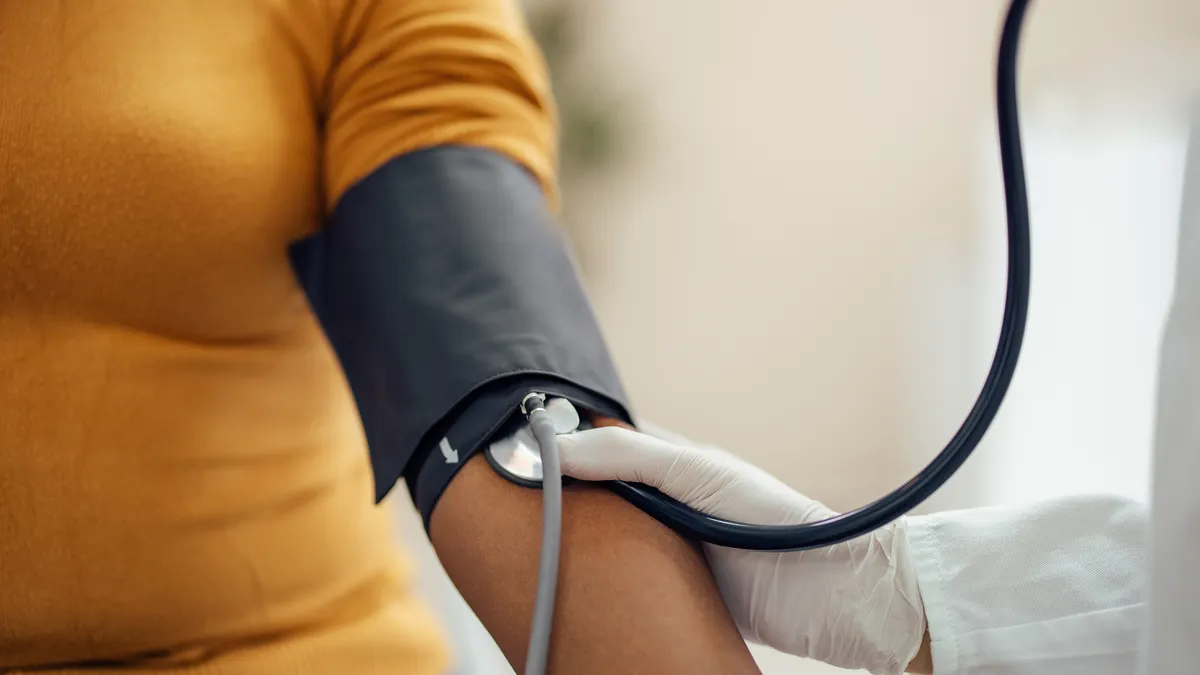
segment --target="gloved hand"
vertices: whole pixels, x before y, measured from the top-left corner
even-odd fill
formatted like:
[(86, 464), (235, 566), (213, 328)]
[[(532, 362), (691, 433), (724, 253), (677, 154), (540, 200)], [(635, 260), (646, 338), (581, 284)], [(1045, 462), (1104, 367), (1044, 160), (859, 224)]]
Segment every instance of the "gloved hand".
[[(895, 675), (903, 672), (919, 650), (925, 631), (925, 617), (903, 519), (872, 534), (828, 548), (784, 553), (742, 551), (705, 544), (705, 551), (722, 595), (745, 638), (783, 651), (849, 669), (864, 669), (877, 675)], [(698, 446), (668, 432), (649, 430), (653, 435), (617, 428), (603, 428), (558, 437), (564, 473), (586, 481), (619, 480), (649, 485), (699, 511), (725, 519), (761, 525), (801, 524), (825, 519), (835, 512), (795, 491), (762, 470), (716, 448)]]

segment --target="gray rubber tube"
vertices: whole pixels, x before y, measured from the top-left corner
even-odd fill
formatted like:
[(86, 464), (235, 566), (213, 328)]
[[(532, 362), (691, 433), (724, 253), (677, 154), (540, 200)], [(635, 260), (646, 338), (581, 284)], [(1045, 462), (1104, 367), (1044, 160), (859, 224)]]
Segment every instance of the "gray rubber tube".
[(544, 675), (547, 665), (556, 596), (561, 544), (562, 510), (562, 476), (556, 437), (557, 433), (553, 419), (544, 409), (537, 409), (530, 416), (530, 427), (538, 443), (542, 462), (543, 529), (537, 590), (530, 638), (524, 671), (525, 675)]

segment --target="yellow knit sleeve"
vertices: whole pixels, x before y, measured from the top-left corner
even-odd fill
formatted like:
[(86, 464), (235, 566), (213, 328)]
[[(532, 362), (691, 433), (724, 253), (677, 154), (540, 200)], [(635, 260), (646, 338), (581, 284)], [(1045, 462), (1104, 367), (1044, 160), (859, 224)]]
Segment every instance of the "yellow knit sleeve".
[(518, 0), (344, 0), (333, 28), (334, 59), (327, 82), (324, 121), (323, 178), (326, 203), (331, 210), (345, 191), (386, 162), (402, 154), (439, 145), (465, 145), (491, 149), (507, 155), (528, 168), (543, 185), (551, 202), (557, 203), (556, 168), (556, 121), (545, 63), (528, 30)]

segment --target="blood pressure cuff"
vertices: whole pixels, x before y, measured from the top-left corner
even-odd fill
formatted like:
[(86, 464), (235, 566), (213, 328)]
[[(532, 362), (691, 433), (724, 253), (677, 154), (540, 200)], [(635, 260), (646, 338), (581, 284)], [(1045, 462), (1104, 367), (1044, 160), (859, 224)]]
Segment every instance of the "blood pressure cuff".
[(294, 245), (290, 252), (293, 268), (349, 382), (365, 430), (379, 501), (403, 475), (427, 526), (432, 509), (459, 467), (514, 416), (524, 395), (533, 390), (566, 397), (582, 408), (629, 422), (625, 393), (561, 234), (549, 212), (541, 187), (527, 171), (503, 155), (478, 148), (447, 146), (410, 153), (394, 159), (346, 192), (323, 231)]

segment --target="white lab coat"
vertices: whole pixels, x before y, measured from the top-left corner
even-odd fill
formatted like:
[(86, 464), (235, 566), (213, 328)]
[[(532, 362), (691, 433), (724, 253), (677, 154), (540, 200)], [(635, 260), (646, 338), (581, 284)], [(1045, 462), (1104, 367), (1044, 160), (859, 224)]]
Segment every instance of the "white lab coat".
[(925, 607), (936, 675), (1135, 675), (1139, 642), (1147, 617), (1145, 578), (1149, 568), (1147, 508), (1118, 497), (1072, 497), (1026, 506), (976, 509), (911, 518), (909, 528), (921, 595)]
[(911, 518), (910, 532), (932, 645), (936, 675), (1195, 675), (1200, 672), (1200, 502), (1200, 308), (1200, 126), (1193, 127), (1181, 226), (1176, 287), (1161, 354), (1152, 511), (1139, 504), (1116, 497), (1072, 497), (1026, 506), (968, 510)]

